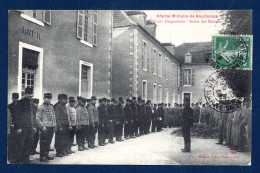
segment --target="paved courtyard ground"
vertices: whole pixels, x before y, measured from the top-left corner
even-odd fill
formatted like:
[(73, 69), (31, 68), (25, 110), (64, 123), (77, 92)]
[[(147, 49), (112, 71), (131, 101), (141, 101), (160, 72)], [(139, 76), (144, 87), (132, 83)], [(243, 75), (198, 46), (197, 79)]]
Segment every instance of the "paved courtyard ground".
[[(72, 165), (76, 164), (87, 165), (106, 165), (110, 164), (115, 165), (246, 165), (251, 165), (251, 157), (250, 153), (232, 153), (226, 146), (216, 145), (216, 139), (209, 139), (191, 138), (191, 146), (192, 150), (191, 153), (182, 153), (181, 150), (184, 144), (183, 139), (184, 138), (169, 134), (176, 128), (167, 128), (160, 132), (151, 133), (147, 135), (132, 139), (125, 140), (124, 142), (115, 142), (117, 143), (82, 151), (78, 151), (76, 146), (71, 149), (77, 153), (61, 158), (57, 157), (53, 160), (46, 163), (39, 162), (39, 155), (34, 155), (30, 158), (33, 164), (68, 164)], [(49, 155), (55, 156), (55, 151), (51, 151)], [(37, 149), (39, 152), (39, 147)]]

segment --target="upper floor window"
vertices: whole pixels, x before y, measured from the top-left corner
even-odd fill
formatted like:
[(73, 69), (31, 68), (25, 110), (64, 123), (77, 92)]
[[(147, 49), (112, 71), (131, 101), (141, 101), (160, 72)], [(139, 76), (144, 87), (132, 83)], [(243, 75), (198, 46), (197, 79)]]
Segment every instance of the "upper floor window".
[[(24, 10), (23, 9), (22, 14), (28, 16), (33, 19), (35, 19), (41, 22), (43, 22), (49, 25), (51, 25), (51, 10)], [(37, 22), (37, 21), (31, 20), (30, 21), (38, 23)], [(29, 20), (28, 17), (27, 19)]]
[(162, 77), (162, 54), (159, 53), (159, 76)]
[(93, 45), (97, 46), (97, 33), (98, 15), (97, 10), (78, 10), (77, 27), (77, 38), (78, 38), (84, 41), (82, 42), (84, 43), (92, 47), (93, 47)]
[(154, 48), (153, 53), (153, 72), (156, 76), (157, 66), (157, 52)]
[(183, 84), (186, 85), (192, 85), (192, 78), (193, 78), (192, 74), (192, 70), (190, 69), (183, 69), (183, 74), (184, 72), (183, 77)]
[(169, 72), (168, 67), (169, 65), (168, 58), (165, 58), (165, 77), (167, 81), (168, 79), (169, 73), (168, 75)]
[(146, 42), (144, 41), (143, 40), (142, 47), (142, 69), (147, 70), (147, 47), (148, 47)]

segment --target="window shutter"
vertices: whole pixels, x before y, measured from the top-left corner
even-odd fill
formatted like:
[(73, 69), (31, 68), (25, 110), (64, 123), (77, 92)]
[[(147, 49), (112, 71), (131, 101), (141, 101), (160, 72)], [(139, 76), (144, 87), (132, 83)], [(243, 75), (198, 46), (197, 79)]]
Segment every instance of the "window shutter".
[(43, 13), (43, 22), (49, 25), (51, 25), (51, 10), (44, 10)]
[(180, 86), (183, 86), (183, 69), (180, 69)]
[(195, 70), (193, 69), (191, 70), (192, 80), (192, 86), (194, 86), (194, 80)]
[(144, 69), (144, 62), (145, 64), (144, 59), (144, 50), (145, 52), (144, 48), (144, 44), (146, 43), (142, 42), (142, 69)]
[(83, 27), (84, 15), (84, 11), (82, 10), (78, 10), (77, 25), (77, 38), (82, 39), (83, 39)]

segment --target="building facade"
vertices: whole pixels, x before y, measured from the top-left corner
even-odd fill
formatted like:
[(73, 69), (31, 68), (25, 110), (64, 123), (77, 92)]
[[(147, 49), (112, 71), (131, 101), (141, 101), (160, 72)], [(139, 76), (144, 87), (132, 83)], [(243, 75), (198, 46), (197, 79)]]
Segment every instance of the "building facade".
[(205, 103), (206, 101), (204, 95), (204, 88), (205, 82), (214, 71), (211, 66), (211, 43), (209, 42), (198, 42), (196, 43), (186, 43), (182, 44), (175, 49), (175, 57), (181, 62), (180, 77), (180, 87), (181, 99), (180, 103), (183, 104), (184, 100), (184, 98), (188, 98), (190, 101), (190, 103), (195, 103), (200, 102)]
[(29, 86), (34, 88), (34, 97), (42, 100), (44, 93), (48, 92), (53, 93), (53, 100), (56, 101), (58, 93), (64, 93), (74, 97), (80, 95), (88, 98), (95, 94), (98, 97), (111, 97), (112, 46), (113, 11), (109, 10), (104, 11), (92, 10), (56, 10), (52, 11), (48, 10), (10, 10), (8, 16), (8, 102), (11, 103), (11, 93), (18, 92), (21, 98), (24, 94), (24, 89)]
[(145, 100), (150, 100), (154, 103), (173, 103), (178, 102), (179, 97), (178, 92), (179, 81), (178, 78), (178, 70), (180, 63), (172, 54), (174, 46), (172, 45), (167, 45), (167, 48), (156, 39), (156, 24), (151, 21), (146, 19), (146, 14), (141, 11), (124, 11), (118, 10), (114, 12), (113, 35), (113, 42), (112, 81), (112, 96), (116, 98), (120, 96), (125, 98), (130, 97), (136, 97), (140, 96)]

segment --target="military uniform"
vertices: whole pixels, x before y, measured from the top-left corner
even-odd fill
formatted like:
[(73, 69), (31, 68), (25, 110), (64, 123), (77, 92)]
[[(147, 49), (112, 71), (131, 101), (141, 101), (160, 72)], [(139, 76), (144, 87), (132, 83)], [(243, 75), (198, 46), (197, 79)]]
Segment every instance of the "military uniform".
[[(21, 117), (19, 118), (20, 122), (21, 134), (21, 147), (19, 156), (21, 163), (29, 163), (30, 150), (31, 150), (33, 135), (35, 128), (34, 119), (33, 121), (34, 114), (34, 104), (33, 99), (29, 96), (25, 96), (25, 97), (21, 99), (18, 103), (19, 108), (19, 114), (17, 114)], [(33, 92), (34, 91), (30, 88), (25, 91), (26, 92), (32, 94)]]
[(165, 121), (163, 121), (164, 115), (164, 111), (162, 107), (162, 104), (159, 104), (159, 106), (157, 110), (157, 127), (158, 131), (161, 131), (163, 126), (163, 122)]
[(127, 102), (125, 106), (124, 107), (124, 118), (125, 122), (124, 129), (124, 136), (127, 140), (128, 137), (132, 137), (132, 133), (131, 129), (132, 131), (133, 115), (131, 107), (130, 99), (127, 99)]
[(78, 146), (78, 150), (81, 151), (85, 150), (87, 149), (84, 144), (86, 140), (87, 141), (90, 142), (89, 133), (89, 115), (87, 109), (83, 106), (85, 106), (86, 100), (85, 98), (80, 98), (80, 101), (78, 101), (83, 103), (78, 104), (78, 107), (76, 109), (76, 129), (77, 127), (76, 137)]
[(113, 97), (111, 100), (111, 102), (114, 102), (110, 104), (107, 109), (108, 119), (109, 135), (108, 134), (109, 141), (110, 143), (114, 143), (114, 139), (113, 139), (115, 135), (115, 123), (116, 117), (115, 110), (116, 108), (114, 104), (115, 100)]
[(107, 118), (107, 113), (106, 106), (104, 102), (105, 102), (105, 99), (102, 99), (102, 101), (98, 107), (97, 106), (98, 114), (99, 121), (98, 132), (98, 142), (100, 146), (101, 146), (105, 145), (106, 133), (105, 129)]
[(145, 132), (144, 130), (145, 134), (146, 134), (150, 133), (150, 129), (152, 116), (152, 109), (150, 105), (150, 100), (147, 101), (146, 110), (145, 125)]
[[(89, 115), (89, 143), (88, 141), (89, 148), (93, 148), (95, 145), (94, 146), (95, 141), (95, 137), (97, 132), (99, 120), (98, 117), (97, 109), (94, 103), (90, 103), (88, 107), (87, 108)], [(91, 100), (96, 100), (96, 98), (97, 97), (93, 96), (92, 95)]]
[[(55, 137), (55, 145), (57, 154), (56, 154), (58, 157), (63, 156), (65, 156), (69, 154), (70, 147), (71, 147), (70, 143), (69, 132), (69, 124), (67, 111), (66, 107), (66, 103), (62, 102), (56, 107), (56, 108), (55, 112), (57, 125), (57, 131)], [(62, 96), (62, 100), (67, 100), (67, 95), (63, 94)]]
[(183, 112), (182, 121), (182, 132), (184, 139), (184, 147), (185, 145), (183, 152), (190, 152), (191, 148), (190, 130), (190, 129), (193, 125), (194, 118), (193, 115), (193, 111), (191, 107), (187, 104), (184, 108)]
[[(49, 155), (50, 145), (52, 141), (56, 126), (56, 119), (54, 109), (52, 104), (45, 102), (37, 109), (36, 118), (36, 123), (40, 130), (40, 157), (41, 161), (43, 159), (53, 160), (52, 159)], [(46, 98), (50, 98), (53, 96), (49, 93), (47, 93), (43, 95)]]
[(19, 153), (21, 148), (20, 142), (21, 138), (21, 134), (16, 131), (21, 128), (20, 125), (20, 121), (18, 101), (19, 95), (18, 93), (13, 93), (11, 98), (15, 100), (10, 104), (9, 103), (8, 108), (10, 115), (9, 119), (10, 133), (8, 136), (8, 158), (10, 162), (15, 164), (19, 163), (19, 157), (18, 153)]
[(153, 111), (152, 118), (152, 132), (158, 131), (157, 124), (157, 107), (156, 109), (157, 104), (154, 104), (153, 110), (151, 111)]
[[(33, 140), (31, 149), (31, 153), (32, 155), (35, 154), (39, 154), (36, 150), (39, 140), (40, 136), (40, 130), (38, 126), (36, 126), (36, 131), (33, 136)], [(39, 104), (39, 99), (33, 99), (35, 105), (34, 108), (34, 112), (33, 116), (34, 114), (33, 121), (34, 119), (34, 124), (36, 124), (36, 114), (38, 106), (35, 106)]]
[(117, 104), (115, 109), (116, 119), (115, 134), (117, 142), (118, 141), (123, 141), (122, 138), (123, 129), (124, 119), (124, 111), (123, 106), (122, 104), (123, 100), (120, 96), (118, 104)]
[[(69, 103), (66, 108), (67, 108), (68, 117), (69, 123), (69, 135), (70, 143), (71, 147), (73, 146), (74, 138), (75, 135), (77, 130), (76, 125), (77, 118), (76, 116), (76, 112), (75, 105), (74, 105), (76, 101), (74, 98), (75, 97), (69, 97)], [(71, 150), (71, 148), (69, 149)], [(71, 152), (73, 152), (72, 150)]]
[(220, 113), (220, 120), (219, 125), (220, 123), (219, 128), (219, 142), (216, 144), (223, 144), (224, 139), (226, 139), (226, 128), (228, 117), (227, 113)]
[(132, 99), (131, 110), (132, 108), (133, 118), (133, 122), (132, 127), (133, 135), (137, 137), (139, 136), (138, 127), (138, 111), (136, 102), (136, 98), (134, 96)]

